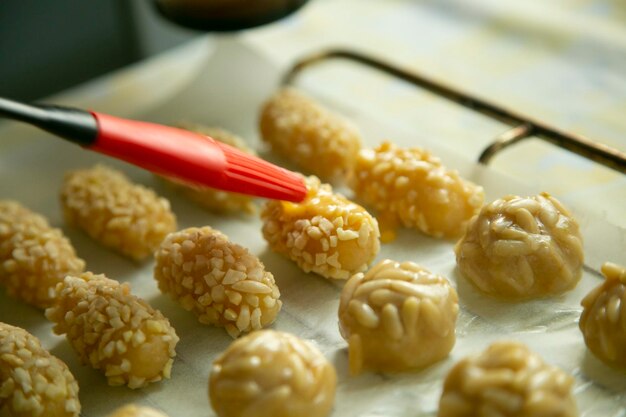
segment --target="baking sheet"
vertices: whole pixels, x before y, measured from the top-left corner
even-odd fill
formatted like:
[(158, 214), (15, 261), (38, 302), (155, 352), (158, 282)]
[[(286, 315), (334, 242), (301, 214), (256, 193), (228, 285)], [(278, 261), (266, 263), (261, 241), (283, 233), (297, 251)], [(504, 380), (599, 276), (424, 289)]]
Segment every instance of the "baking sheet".
[[(575, 375), (577, 402), (583, 416), (626, 416), (626, 377), (603, 365), (587, 352), (577, 325), (581, 298), (601, 281), (596, 271), (605, 260), (625, 263), (626, 232), (570, 204), (580, 222), (585, 242), (587, 268), (577, 288), (567, 294), (547, 300), (515, 304), (503, 303), (484, 297), (456, 276), (452, 242), (429, 238), (412, 231), (402, 231), (394, 244), (383, 245), (377, 260), (389, 257), (400, 261), (411, 260), (447, 277), (458, 288), (461, 310), (457, 325), (457, 344), (447, 359), (422, 371), (396, 375), (366, 373), (358, 377), (348, 377), (346, 344), (339, 334), (337, 324), (338, 296), (343, 282), (332, 282), (311, 274), (304, 274), (291, 262), (269, 251), (261, 235), (261, 222), (254, 216), (220, 217), (209, 213), (178, 196), (146, 172), (120, 162), (91, 153), (35, 130), (25, 136), (23, 127), (8, 126), (0, 130), (0, 198), (13, 198), (48, 217), (52, 224), (63, 229), (86, 262), (88, 269), (131, 284), (134, 293), (144, 298), (169, 318), (181, 339), (171, 379), (139, 390), (108, 386), (100, 373), (80, 364), (64, 338), (52, 335), (51, 326), (39, 311), (9, 298), (0, 291), (0, 320), (26, 328), (42, 340), (46, 348), (66, 362), (79, 382), (83, 415), (89, 417), (103, 416), (117, 407), (131, 401), (162, 409), (171, 416), (214, 416), (208, 402), (207, 383), (211, 362), (232, 340), (224, 330), (200, 325), (193, 315), (159, 292), (152, 276), (153, 261), (138, 264), (104, 249), (76, 230), (68, 229), (63, 223), (57, 197), (64, 171), (103, 162), (123, 170), (135, 181), (152, 187), (170, 200), (181, 227), (210, 225), (223, 231), (235, 242), (243, 244), (259, 257), (276, 278), (284, 305), (273, 327), (314, 341), (338, 370), (339, 382), (333, 416), (435, 416), (443, 377), (449, 368), (463, 356), (483, 350), (491, 341), (507, 338), (525, 342), (548, 361)], [(223, 126), (250, 140), (257, 147), (256, 117), (260, 103), (276, 88), (281, 70), (238, 38), (222, 39), (214, 54), (208, 54), (201, 71), (177, 92), (160, 100), (135, 117), (167, 123), (186, 120)], [(485, 187), (488, 201), (509, 193), (532, 194), (542, 191), (475, 164), (466, 156), (454, 153), (438, 144), (434, 138), (422, 138), (417, 132), (393, 126), (393, 120), (382, 120), (375, 114), (356, 109), (349, 99), (334, 95), (329, 87), (319, 89), (313, 77), (303, 78), (302, 87), (328, 105), (348, 115), (362, 128), (367, 146), (373, 146), (383, 139), (392, 139), (401, 146), (418, 145), (431, 149), (450, 167), (458, 168), (463, 175)], [(122, 105), (130, 96), (120, 94), (107, 97), (107, 111), (120, 116), (129, 114), (114, 111), (116, 99)], [(159, 79), (135, 89), (132, 94), (148, 94), (159, 87)], [(3, 147), (1, 141), (19, 130), (22, 139)]]

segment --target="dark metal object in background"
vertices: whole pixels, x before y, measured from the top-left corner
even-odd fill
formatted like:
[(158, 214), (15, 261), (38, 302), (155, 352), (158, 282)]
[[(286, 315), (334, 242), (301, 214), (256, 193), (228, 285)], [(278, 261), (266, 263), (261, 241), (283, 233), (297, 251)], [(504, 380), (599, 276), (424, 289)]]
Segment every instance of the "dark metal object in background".
[(291, 14), (303, 6), (308, 0), (233, 0), (223, 1), (173, 0), (153, 0), (153, 4), (161, 15), (167, 19), (179, 25), (192, 29), (215, 32), (234, 31), (260, 26), (278, 20)]
[(25, 101), (30, 101), (62, 91), (70, 87), (137, 61), (141, 58), (140, 47), (133, 18), (131, 1), (125, 0), (59, 0), (51, 1), (29, 0), (0, 0), (0, 95), (13, 97)]
[(562, 130), (548, 123), (525, 115), (477, 97), (445, 84), (427, 78), (423, 76), (390, 64), (381, 60), (348, 50), (334, 49), (311, 54), (300, 59), (289, 69), (283, 80), (283, 84), (287, 85), (292, 83), (298, 74), (310, 66), (332, 59), (344, 59), (366, 65), (423, 88), (435, 94), (512, 126), (512, 128), (499, 135), (494, 142), (481, 153), (478, 161), (482, 164), (486, 164), (500, 151), (512, 145), (530, 137), (536, 137), (582, 156), (613, 169), (626, 174), (626, 153), (589, 139), (581, 135)]

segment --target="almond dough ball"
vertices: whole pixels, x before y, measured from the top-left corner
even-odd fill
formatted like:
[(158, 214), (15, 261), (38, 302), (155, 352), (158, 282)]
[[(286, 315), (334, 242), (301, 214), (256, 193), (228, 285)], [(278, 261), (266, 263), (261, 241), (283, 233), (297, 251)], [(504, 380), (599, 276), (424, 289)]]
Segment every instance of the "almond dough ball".
[(138, 406), (131, 404), (116, 409), (113, 413), (108, 415), (108, 417), (168, 417), (167, 415), (159, 411), (149, 407), (142, 406)]
[(0, 415), (14, 417), (79, 417), (81, 407), (78, 396), (79, 388), (75, 379), (64, 362), (52, 355), (42, 347), (40, 340), (23, 329), (0, 322)]
[(271, 144), (273, 151), (297, 164), (309, 173), (316, 175), (328, 181), (342, 180), (351, 171), (361, 145), (360, 132), (351, 124), (317, 104), (313, 100), (292, 88), (282, 88), (263, 105), (260, 120), (260, 129), (263, 140)]
[(587, 346), (594, 355), (611, 366), (622, 368), (626, 368), (626, 268), (612, 263), (605, 263), (602, 267), (602, 272), (606, 280), (599, 286), (592, 290), (582, 301), (583, 311), (579, 323), (580, 328)]
[[(253, 198), (247, 195), (215, 189), (198, 185), (185, 183), (177, 179), (171, 178), (165, 180), (170, 184), (181, 191), (188, 198), (208, 210), (220, 213), (229, 213), (242, 212), (251, 214), (256, 212), (256, 207)], [(246, 144), (244, 140), (238, 136), (224, 129), (193, 124), (181, 123), (178, 127), (197, 133), (208, 136), (218, 141), (225, 143), (251, 155), (256, 155), (256, 152)]]
[(0, 282), (6, 289), (8, 294), (13, 297), (39, 308), (46, 308), (52, 303), (51, 294), (57, 283), (61, 282), (66, 275), (79, 274), (85, 269), (85, 262), (77, 256), (75, 249), (60, 229), (52, 228), (44, 217), (33, 212), (15, 201), (7, 200), (0, 200)]
[(579, 416), (572, 391), (574, 378), (558, 368), (545, 363), (542, 358), (528, 349), (525, 345), (518, 342), (505, 341), (493, 343), (483, 353), (463, 359), (452, 368), (446, 377), (439, 405), (438, 417), (534, 417), (538, 416), (563, 417)]
[(301, 203), (295, 203), (280, 201), (268, 201), (261, 213), (263, 224), (263, 235), (272, 250), (296, 262), (298, 266), (306, 272), (314, 272), (326, 278), (348, 279), (352, 274), (366, 270), (368, 265), (373, 261), (380, 248), (378, 223), (364, 208), (333, 192), (329, 184), (321, 184), (318, 178), (312, 176), (306, 178), (307, 196)]
[(341, 335), (349, 342), (349, 361), (351, 374), (358, 374), (364, 368), (379, 371), (401, 371), (424, 367), (445, 358), (452, 349), (455, 342), (455, 325), (458, 312), (458, 298), (456, 292), (446, 279), (430, 272), (412, 262), (401, 263), (390, 260), (383, 260), (372, 267), (366, 274), (360, 273), (353, 276), (342, 289), (339, 310), (339, 323)]
[(290, 334), (269, 330), (260, 330), (234, 341), (214, 362), (209, 380), (209, 394), (211, 405), (219, 417), (326, 417), (330, 412), (334, 402), (336, 383), (336, 373), (334, 368), (318, 349), (310, 343)]
[(195, 312), (200, 323), (223, 327), (234, 339), (242, 332), (257, 330), (272, 324), (281, 308), (280, 293), (272, 274), (266, 270), (262, 262), (245, 248), (229, 241), (227, 236), (211, 227), (206, 226), (201, 228), (194, 227), (182, 230), (168, 235), (156, 253), (156, 261), (154, 275), (162, 292), (170, 295), (180, 303), (186, 310)]
[(77, 170), (66, 174), (61, 191), (61, 201), (66, 221), (71, 225), (76, 226), (83, 230), (91, 237), (107, 247), (135, 260), (141, 260), (152, 254), (166, 235), (176, 229), (176, 219), (170, 208), (169, 202), (144, 186), (133, 184), (122, 172), (100, 165), (89, 169)]
[(46, 317), (55, 324), (53, 329), (56, 334), (65, 334), (67, 339), (83, 363), (102, 371), (107, 378), (109, 385), (126, 385), (131, 388), (138, 388), (169, 377), (175, 354), (175, 347), (179, 339), (168, 321), (159, 311), (154, 309), (146, 302), (130, 293), (130, 284), (121, 284), (104, 276), (86, 272), (77, 277), (69, 276), (62, 282), (57, 285), (54, 305), (46, 311)]
[(583, 257), (583, 246), (578, 224), (567, 209), (556, 199), (547, 193), (529, 197), (521, 197), (510, 195), (484, 206), (480, 213), (472, 219), (466, 233), (457, 244), (455, 248), (457, 262), (460, 273), (484, 293), (496, 297), (517, 300), (550, 296), (562, 293), (575, 287), (582, 275)]
[(358, 199), (377, 211), (383, 233), (383, 242), (395, 239), (395, 229), (399, 223), (408, 228), (413, 228), (425, 234), (436, 237), (455, 238), (463, 233), (470, 219), (479, 211), (484, 199), (484, 193), (482, 188), (460, 177), (457, 171), (449, 170), (442, 165), (440, 160), (421, 148), (400, 148), (389, 142), (385, 142), (375, 149), (362, 149), (358, 155), (354, 172), (350, 180), (350, 184)]

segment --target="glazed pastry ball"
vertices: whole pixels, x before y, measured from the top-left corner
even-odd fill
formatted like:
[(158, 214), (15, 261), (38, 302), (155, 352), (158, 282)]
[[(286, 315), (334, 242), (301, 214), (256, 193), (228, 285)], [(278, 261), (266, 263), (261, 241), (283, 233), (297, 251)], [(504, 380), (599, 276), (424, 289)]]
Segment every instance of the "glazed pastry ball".
[(361, 146), (360, 134), (354, 126), (331, 112), (320, 106), (308, 97), (292, 88), (285, 88), (280, 90), (265, 103), (262, 109), (260, 120), (260, 129), (263, 140), (271, 144), (273, 150), (278, 154), (292, 161), (309, 173), (316, 175), (328, 181), (342, 180), (352, 169), (357, 153)]
[(359, 152), (354, 173), (350, 178), (350, 184), (358, 199), (377, 211), (383, 232), (383, 241), (391, 241), (395, 236), (394, 230), (399, 223), (408, 228), (413, 228), (425, 234), (436, 237), (455, 238), (463, 233), (470, 219), (479, 211), (484, 199), (484, 193), (482, 188), (460, 177), (457, 171), (449, 170), (442, 165), (440, 160), (424, 150), (417, 148), (400, 148), (389, 142), (385, 142), (375, 149), (363, 149)]
[(82, 362), (102, 371), (107, 378), (109, 385), (126, 385), (131, 388), (138, 388), (165, 378), (169, 378), (175, 352), (175, 347), (179, 339), (167, 319), (143, 300), (131, 294), (129, 283), (121, 284), (104, 276), (87, 272), (77, 276), (69, 276), (61, 283), (57, 284), (55, 304), (46, 311), (46, 317), (55, 324), (53, 331), (57, 334), (65, 334), (70, 344), (78, 354)]
[(40, 340), (23, 329), (0, 322), (0, 415), (15, 417), (78, 417), (81, 409), (78, 396), (79, 388), (77, 383), (65, 363), (51, 354), (41, 346)]
[(209, 394), (211, 405), (219, 417), (325, 417), (330, 413), (334, 400), (336, 385), (336, 373), (333, 367), (317, 348), (308, 342), (290, 334), (269, 330), (260, 330), (234, 341), (214, 362), (209, 380)]
[(151, 190), (143, 186), (134, 184), (121, 172), (98, 164), (94, 168), (73, 171), (66, 174), (61, 192), (61, 201), (66, 220), (69, 224), (79, 227), (91, 237), (107, 247), (135, 260), (141, 260), (152, 254), (166, 235), (176, 229), (176, 219), (167, 200), (158, 196)]
[(579, 323), (585, 342), (591, 352), (597, 357), (609, 365), (620, 368), (626, 368), (626, 268), (612, 263), (605, 263), (602, 267), (602, 272), (606, 280), (599, 286), (592, 290), (582, 301), (583, 311)]
[[(171, 178), (166, 180), (172, 185), (181, 190), (186, 197), (203, 207), (211, 211), (228, 213), (233, 212), (255, 213), (256, 209), (253, 198), (242, 194), (224, 191), (192, 184), (188, 184), (176, 179)], [(246, 144), (244, 140), (229, 131), (220, 128), (184, 123), (180, 123), (178, 127), (201, 134), (206, 135), (216, 140), (232, 146), (251, 155), (256, 155), (256, 152)]]
[(583, 257), (583, 244), (578, 224), (567, 209), (556, 199), (547, 193), (529, 197), (520, 197), (510, 195), (486, 205), (477, 216), (472, 219), (465, 235), (457, 244), (455, 248), (457, 262), (460, 273), (485, 294), (497, 297), (516, 300), (549, 296), (561, 293), (574, 288), (582, 275)]
[(85, 269), (85, 262), (77, 256), (75, 249), (60, 229), (52, 228), (44, 217), (31, 211), (15, 201), (7, 200), (0, 200), (0, 283), (6, 288), (9, 295), (34, 306), (40, 308), (47, 308), (51, 303), (51, 292), (57, 284), (68, 274), (79, 274)]
[(280, 293), (272, 274), (266, 270), (262, 262), (245, 248), (229, 241), (227, 236), (211, 227), (206, 226), (201, 228), (194, 227), (182, 230), (167, 236), (156, 253), (156, 261), (154, 275), (162, 292), (171, 295), (186, 309), (195, 313), (201, 323), (224, 327), (232, 337), (237, 337), (240, 333), (260, 329), (269, 325), (274, 321), (281, 308)]
[(570, 417), (579, 416), (572, 391), (574, 379), (563, 371), (544, 362), (541, 357), (529, 350), (525, 345), (518, 342), (505, 341), (493, 343), (481, 354), (463, 359), (452, 368), (446, 377), (439, 405), (438, 417), (533, 417), (537, 416)]
[(378, 223), (364, 208), (333, 192), (329, 184), (321, 184), (318, 178), (313, 176), (306, 178), (308, 193), (304, 201), (297, 203), (278, 201), (268, 201), (262, 211), (263, 235), (272, 250), (285, 256), (293, 261), (306, 272), (312, 271), (326, 278), (348, 279), (352, 274), (366, 270), (368, 265), (373, 261), (380, 248)]
[(366, 274), (360, 273), (353, 276), (342, 289), (339, 310), (339, 323), (341, 334), (349, 343), (349, 361), (351, 374), (357, 374), (364, 368), (379, 371), (402, 371), (427, 366), (446, 357), (455, 344), (455, 324), (459, 309), (457, 293), (444, 277), (433, 274), (413, 262), (400, 263), (390, 260), (383, 260), (371, 268)]
[(113, 413), (108, 415), (108, 417), (168, 417), (167, 415), (159, 411), (149, 407), (141, 406), (132, 405), (127, 405), (117, 409)]

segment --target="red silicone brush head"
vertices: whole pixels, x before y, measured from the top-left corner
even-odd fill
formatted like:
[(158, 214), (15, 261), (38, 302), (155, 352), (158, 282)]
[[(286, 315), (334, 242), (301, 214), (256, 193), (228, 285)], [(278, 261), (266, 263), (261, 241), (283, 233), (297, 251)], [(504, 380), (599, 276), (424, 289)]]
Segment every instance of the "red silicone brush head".
[(113, 116), (92, 112), (97, 121), (98, 133), (96, 140), (89, 148), (96, 151), (121, 159), (164, 176), (173, 177), (191, 183), (254, 196), (298, 202), (302, 201), (306, 195), (306, 187), (301, 176), (272, 164), (208, 137), (191, 132), (161, 125), (118, 118)]
[(261, 196), (272, 199), (300, 202), (305, 198), (307, 190), (302, 176), (272, 164), (259, 158), (252, 156), (226, 144), (216, 141), (226, 159), (226, 166), (223, 172), (226, 179), (225, 183), (229, 184), (233, 191), (246, 194)]

